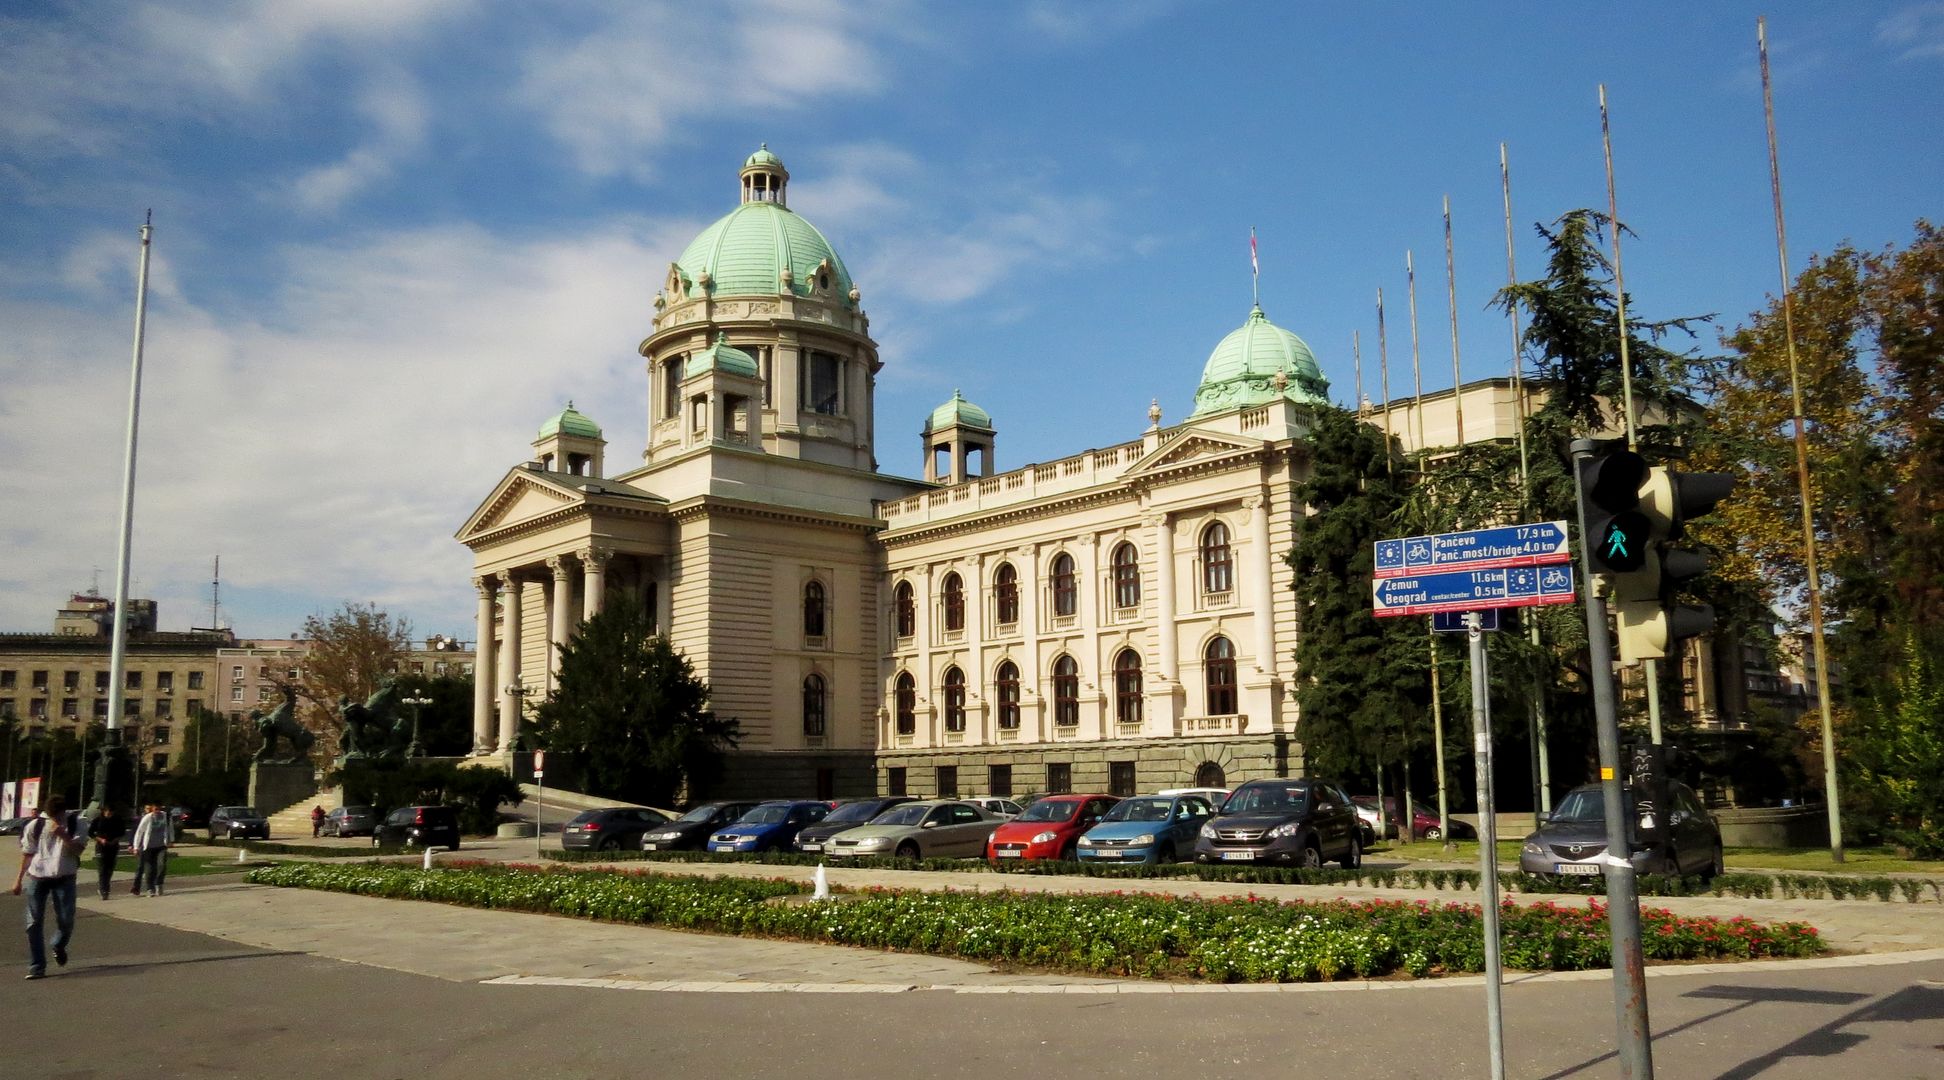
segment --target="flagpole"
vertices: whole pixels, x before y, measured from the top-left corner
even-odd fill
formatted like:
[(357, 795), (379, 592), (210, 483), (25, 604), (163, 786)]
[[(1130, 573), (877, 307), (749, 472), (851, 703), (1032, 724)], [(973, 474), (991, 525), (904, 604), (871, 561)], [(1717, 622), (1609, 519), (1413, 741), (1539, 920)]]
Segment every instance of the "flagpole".
[(1383, 290), (1379, 286), (1376, 291), (1376, 306), (1383, 406), (1387, 476), (1394, 475), (1393, 457), (1391, 445), (1392, 441), (1390, 400), (1388, 377), (1387, 347)]
[(1598, 89), (1606, 176), (1609, 199), (1609, 217), (1611, 225), (1619, 339), (1618, 346), (1622, 378), (1625, 431), (1628, 450), (1636, 450), (1635, 414), (1633, 402), (1626, 301), (1621, 255), (1621, 225), (1617, 210), (1617, 200), (1612, 159), (1609, 121), (1605, 87), (1602, 82)]
[(1462, 401), (1462, 383), (1458, 323), (1455, 294), (1455, 278), (1451, 219), (1449, 199), (1447, 194), (1443, 201), (1444, 240), (1447, 271), (1448, 301), (1454, 380), (1454, 398), (1457, 445), (1462, 448), (1466, 443)]
[(100, 751), (95, 795), (103, 806), (125, 807), (133, 793), (124, 789), (130, 775), (127, 753), (121, 742), (128, 628), (128, 598), (141, 379), (145, 332), (146, 299), (151, 251), (152, 217), (146, 215), (140, 238), (135, 326), (127, 420), (117, 568), (112, 615), (110, 695), (106, 737)]
[[(1431, 699), (1434, 734), (1434, 746), (1439, 808), (1439, 829), (1442, 847), (1447, 851), (1455, 846), (1450, 835), (1446, 782), (1439, 661), (1435, 631), (1427, 619), (1426, 628), (1430, 663)], [(1425, 437), (1418, 322), (1415, 295), (1415, 272), (1412, 252), (1407, 248), (1407, 288), (1410, 316), (1416, 421), (1420, 477), (1428, 470), (1428, 450)]]
[(1758, 17), (1757, 31), (1781, 289), (1786, 353), (1789, 366), (1792, 399), (1794, 443), (1804, 542), (1805, 564), (1825, 773), (1826, 805), (1832, 862), (1845, 862), (1823, 618), (1818, 551), (1813, 522), (1812, 492), (1798, 360), (1793, 329), (1792, 288), (1787, 256), (1785, 223), (1764, 18)]
[(1353, 359), (1355, 374), (1357, 409), (1357, 414), (1360, 418), (1367, 414), (1367, 405), (1364, 393), (1361, 363), (1360, 330), (1353, 330)]
[[(1517, 304), (1508, 299), (1507, 308), (1511, 330), (1511, 376), (1518, 426), (1519, 469), (1522, 512), (1530, 513), (1531, 494), (1527, 438), (1528, 404), (1522, 381), (1521, 331)], [(1536, 813), (1549, 813), (1551, 809), (1549, 752), (1543, 686), (1536, 673), (1528, 715), (1533, 747), (1534, 795), (1533, 806)], [(1500, 158), (1505, 227), (1508, 288), (1517, 285), (1513, 221), (1509, 177), (1509, 164), (1506, 143), (1500, 142)], [(1536, 653), (1542, 645), (1538, 618), (1527, 618), (1528, 638)]]

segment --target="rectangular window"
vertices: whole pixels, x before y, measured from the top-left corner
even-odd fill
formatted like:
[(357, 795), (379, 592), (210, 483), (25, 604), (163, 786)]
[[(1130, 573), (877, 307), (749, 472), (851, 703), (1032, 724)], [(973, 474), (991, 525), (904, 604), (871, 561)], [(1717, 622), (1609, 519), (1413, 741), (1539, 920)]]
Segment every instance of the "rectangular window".
[(61, 714), (64, 719), (75, 720), (79, 718), (78, 699), (74, 698), (63, 698)]
[(153, 730), (154, 738), (153, 740), (155, 745), (166, 745), (170, 743), (172, 728), (164, 726), (158, 726)]
[(162, 698), (155, 701), (154, 711), (154, 715), (159, 718), (168, 717), (173, 715), (172, 700), (168, 698)]
[(231, 701), (239, 703), (244, 701), (244, 687), (240, 684), (231, 686), (231, 692), (230, 697)]
[(108, 699), (104, 697), (98, 697), (93, 700), (93, 719), (105, 722), (108, 718)]
[(133, 698), (128, 698), (124, 700), (124, 717), (132, 717), (141, 715), (142, 709), (142, 700)]
[(188, 676), (188, 688), (192, 690), (199, 690), (204, 688), (204, 673), (200, 671), (191, 671)]
[(680, 355), (665, 361), (663, 365), (663, 400), (661, 412), (661, 418), (665, 420), (677, 417), (680, 411), (680, 384), (685, 358)]
[(105, 692), (109, 689), (110, 672), (105, 670), (99, 670), (94, 673), (94, 688), (97, 693)]
[(0, 690), (6, 690), (10, 691), (16, 689), (16, 672), (13, 670), (0, 671)]
[(161, 691), (172, 691), (174, 687), (174, 673), (170, 671), (157, 672), (156, 684), (156, 688)]
[(805, 355), (804, 399), (803, 406), (806, 410), (827, 415), (839, 415), (841, 411), (841, 382), (842, 360), (834, 354), (810, 350)]
[(44, 720), (47, 715), (47, 699), (40, 697), (29, 698), (29, 714), (31, 719)]
[(989, 793), (995, 796), (1011, 796), (1013, 792), (1012, 785), (1012, 770), (1010, 765), (990, 765), (989, 770), (989, 778), (988, 783)]
[(187, 714), (193, 717), (203, 708), (203, 700), (199, 698), (189, 698), (186, 702), (186, 710)]
[(72, 693), (80, 688), (80, 672), (77, 670), (69, 670), (63, 672), (63, 688)]
[(1109, 794), (1124, 798), (1131, 797), (1136, 794), (1136, 763), (1132, 761), (1110, 762)]
[(140, 671), (125, 671), (126, 689), (141, 689), (143, 686), (143, 673)]
[(886, 769), (886, 793), (890, 796), (904, 796), (908, 794), (907, 790), (906, 769), (902, 767), (891, 767)]
[(243, 679), (244, 675), (244, 669), (242, 665), (236, 665), (232, 667), (232, 675), (231, 677), (233, 681), (239, 681)]
[(169, 754), (163, 753), (153, 754), (151, 765), (153, 769), (158, 772), (164, 772), (168, 770), (170, 758)]
[(48, 672), (44, 670), (37, 670), (32, 672), (31, 677), (31, 687), (36, 690), (45, 690), (48, 685)]
[(1047, 767), (1047, 789), (1049, 794), (1066, 794), (1071, 792), (1071, 763), (1049, 763)]
[(958, 794), (957, 766), (937, 766), (936, 771), (938, 790), (941, 797), (950, 798), (956, 798)]
[(15, 699), (11, 698), (0, 699), (0, 718), (14, 718), (16, 715), (16, 706)]

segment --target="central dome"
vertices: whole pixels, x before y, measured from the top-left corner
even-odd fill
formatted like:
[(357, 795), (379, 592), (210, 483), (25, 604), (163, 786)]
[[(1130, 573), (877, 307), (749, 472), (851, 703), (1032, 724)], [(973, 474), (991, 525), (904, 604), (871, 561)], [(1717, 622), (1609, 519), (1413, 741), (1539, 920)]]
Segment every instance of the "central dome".
[(1322, 375), (1311, 350), (1301, 338), (1269, 321), (1259, 306), (1255, 306), (1244, 325), (1225, 336), (1209, 356), (1195, 398), (1195, 415), (1266, 403), (1280, 396), (1301, 403), (1327, 403), (1328, 382)]
[(743, 203), (701, 232), (675, 261), (689, 288), (715, 296), (775, 296), (787, 292), (806, 297), (821, 293), (854, 308), (853, 282), (841, 258), (817, 228), (787, 207), (784, 195), (788, 174), (779, 159), (765, 147), (749, 158), (742, 167)]

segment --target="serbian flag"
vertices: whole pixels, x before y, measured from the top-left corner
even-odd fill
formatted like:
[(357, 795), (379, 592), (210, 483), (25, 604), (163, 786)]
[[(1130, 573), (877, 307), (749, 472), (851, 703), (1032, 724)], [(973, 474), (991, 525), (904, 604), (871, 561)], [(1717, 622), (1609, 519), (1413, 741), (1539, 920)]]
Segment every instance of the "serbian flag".
[(1257, 251), (1256, 231), (1252, 226), (1250, 238), (1250, 249), (1252, 269), (1252, 274), (1259, 276), (1259, 265)]

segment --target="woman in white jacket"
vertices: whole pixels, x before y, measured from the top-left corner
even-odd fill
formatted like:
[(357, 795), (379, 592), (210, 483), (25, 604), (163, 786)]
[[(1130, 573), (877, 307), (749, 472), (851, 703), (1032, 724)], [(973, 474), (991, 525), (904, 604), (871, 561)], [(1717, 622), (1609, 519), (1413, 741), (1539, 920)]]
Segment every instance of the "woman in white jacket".
[(172, 827), (167, 809), (152, 803), (146, 806), (146, 812), (136, 827), (130, 846), (138, 858), (131, 894), (142, 895), (143, 883), (147, 879), (147, 895), (153, 897), (161, 894), (167, 866), (167, 852), (172, 840)]

